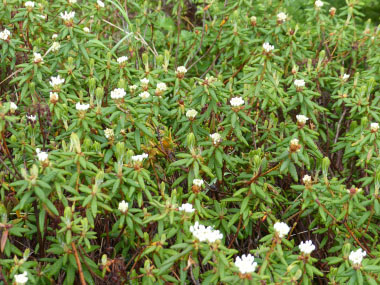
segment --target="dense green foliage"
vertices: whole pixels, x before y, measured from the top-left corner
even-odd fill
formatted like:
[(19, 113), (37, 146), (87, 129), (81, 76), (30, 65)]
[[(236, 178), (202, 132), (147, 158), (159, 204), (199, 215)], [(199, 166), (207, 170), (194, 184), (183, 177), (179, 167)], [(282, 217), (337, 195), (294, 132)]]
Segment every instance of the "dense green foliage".
[(380, 38), (380, 29), (365, 18), (362, 8), (367, 1), (349, 0), (335, 10), (326, 2), (279, 0), (229, 0), (95, 1), (87, 2), (62, 0), (31, 2), (4, 0), (0, 5), (0, 284), (51, 284), (325, 284), (378, 284), (380, 277), (380, 154)]

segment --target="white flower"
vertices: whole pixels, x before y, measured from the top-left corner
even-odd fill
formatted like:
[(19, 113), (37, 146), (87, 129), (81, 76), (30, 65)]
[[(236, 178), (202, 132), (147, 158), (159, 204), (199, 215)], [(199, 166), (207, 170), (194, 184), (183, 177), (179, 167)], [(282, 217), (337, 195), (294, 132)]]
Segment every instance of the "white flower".
[(59, 98), (58, 93), (54, 92), (50, 92), (50, 101), (54, 102), (58, 101)]
[(90, 31), (91, 30), (87, 27), (84, 27), (83, 30), (85, 33), (89, 33)]
[(297, 115), (296, 118), (298, 123), (302, 125), (305, 125), (307, 121), (308, 119), (309, 121), (309, 118), (303, 115)]
[(302, 180), (304, 184), (310, 184), (312, 180), (311, 176), (307, 175), (304, 175), (303, 179)]
[(184, 75), (187, 71), (186, 67), (184, 66), (179, 66), (178, 68), (177, 66), (176, 73), (177, 74), (179, 74)]
[(46, 19), (47, 17), (48, 16), (44, 15), (40, 14), (42, 15), (36, 15), (42, 19)]
[(379, 129), (379, 123), (373, 122), (375, 123), (371, 123), (370, 126), (371, 132), (375, 132), (374, 133), (378, 131)]
[(58, 38), (58, 34), (53, 34), (52, 37), (53, 41), (54, 40)]
[(298, 146), (299, 144), (299, 140), (296, 138), (295, 138), (291, 140), (290, 143), (291, 146)]
[(125, 62), (129, 59), (128, 58), (127, 56), (124, 56), (117, 58), (117, 62), (120, 64)]
[(85, 111), (89, 109), (90, 105), (88, 104), (82, 104), (79, 102), (77, 102), (76, 107), (77, 110), (80, 111)]
[(148, 99), (150, 97), (150, 93), (146, 91), (145, 91), (139, 94), (139, 96), (140, 98), (144, 99)]
[(27, 119), (28, 119), (34, 122), (36, 121), (36, 115), (26, 115)]
[(114, 136), (114, 132), (113, 129), (106, 128), (104, 131), (105, 137), (108, 139)]
[(193, 207), (193, 205), (188, 203), (184, 203), (186, 204), (182, 204), (179, 208), (179, 211), (183, 211), (187, 213), (192, 213), (196, 210)]
[(54, 51), (58, 51), (60, 47), (61, 46), (59, 42), (53, 42), (52, 47), (51, 45), (51, 50)]
[(236, 107), (238, 107), (244, 104), (245, 103), (243, 99), (240, 97), (233, 97), (230, 101), (231, 106)]
[(16, 285), (22, 285), (26, 284), (28, 280), (27, 273), (25, 270), (24, 273), (20, 274), (14, 276), (14, 278)]
[(123, 98), (126, 94), (125, 90), (122, 88), (117, 88), (112, 91), (111, 92), (111, 98), (114, 99), (119, 99)]
[(186, 117), (190, 119), (194, 119), (198, 113), (196, 110), (192, 109), (188, 110), (186, 113)]
[(10, 110), (13, 112), (17, 110), (18, 108), (18, 107), (14, 102), (10, 102)]
[(78, 3), (77, 2), (77, 0), (69, 0), (69, 3), (72, 4)]
[(254, 256), (250, 255), (252, 254), (244, 255), (244, 253), (241, 257), (237, 257), (235, 262), (235, 266), (238, 267), (239, 270), (241, 274), (245, 274), (254, 272), (257, 266), (257, 264), (258, 263), (254, 262)]
[(149, 84), (149, 79), (148, 78), (144, 78), (140, 80), (141, 84), (141, 85), (146, 86)]
[(316, 1), (315, 2), (315, 6), (316, 8), (320, 8), (323, 7), (324, 3), (322, 1), (318, 0)]
[(0, 33), (0, 39), (5, 41), (9, 39), (11, 34), (9, 30), (5, 29), (1, 32)]
[(25, 4), (25, 7), (30, 8), (34, 8), (35, 4), (33, 1), (29, 1), (25, 2), (24, 6)]
[(193, 184), (199, 187), (201, 187), (204, 183), (205, 182), (201, 179), (194, 179), (193, 182)]
[(43, 58), (40, 53), (36, 53), (36, 52), (32, 55), (34, 55), (34, 60), (33, 58), (34, 63), (38, 63), (43, 62)]
[(347, 81), (349, 79), (350, 75), (345, 73), (344, 74), (342, 77), (343, 81)]
[(286, 21), (287, 17), (287, 14), (283, 12), (281, 12), (277, 14), (277, 20), (281, 22), (282, 22)]
[(212, 133), (214, 134), (210, 134), (210, 136), (212, 140), (213, 144), (215, 144), (215, 145), (221, 142), (222, 138), (221, 140), (221, 135), (218, 133)]
[(214, 230), (211, 226), (206, 227), (203, 225), (199, 224), (199, 222), (195, 222), (194, 226), (190, 226), (190, 231), (196, 239), (197, 239), (201, 242), (204, 242), (213, 243), (222, 239), (223, 238), (223, 234), (218, 230)]
[(350, 255), (349, 256), (349, 260), (355, 265), (360, 265), (362, 261), (363, 257), (365, 257), (367, 253), (360, 248), (359, 249), (355, 251), (351, 251)]
[(286, 223), (282, 222), (276, 222), (274, 225), (274, 229), (280, 238), (282, 238), (288, 234), (290, 230), (289, 226)]
[(137, 85), (130, 85), (129, 88), (130, 92), (134, 92), (138, 87)]
[(104, 2), (100, 1), (102, 0), (97, 0), (97, 5), (102, 8), (106, 7), (105, 6)]
[(305, 81), (302, 79), (298, 79), (294, 81), (294, 85), (298, 88), (306, 87), (305, 86)]
[(131, 157), (132, 161), (137, 162), (142, 162), (143, 160), (144, 159), (148, 157), (148, 154), (144, 153), (140, 155), (135, 155)]
[(268, 42), (265, 42), (262, 47), (263, 47), (264, 51), (267, 53), (272, 52), (270, 51), (274, 50), (274, 46), (269, 44)]
[(75, 13), (76, 12), (72, 11), (68, 13), (66, 10), (63, 14), (61, 11), (60, 16), (64, 21), (70, 21), (74, 18), (75, 14)]
[(309, 254), (313, 251), (315, 250), (315, 244), (314, 246), (311, 240), (307, 240), (309, 241), (303, 242), (303, 240), (299, 246), (300, 251), (305, 254)]
[(165, 83), (161, 82), (162, 83), (158, 83), (156, 89), (157, 91), (161, 92), (165, 92), (167, 89), (167, 85)]
[(119, 210), (123, 213), (125, 213), (128, 209), (129, 204), (123, 200), (122, 202), (119, 202), (118, 209)]
[(46, 152), (41, 151), (38, 147), (36, 150), (38, 160), (42, 162), (44, 162), (48, 160), (48, 153)]
[(53, 88), (57, 88), (65, 82), (65, 79), (60, 78), (60, 75), (59, 75), (56, 77), (52, 76), (50, 81), (49, 83)]

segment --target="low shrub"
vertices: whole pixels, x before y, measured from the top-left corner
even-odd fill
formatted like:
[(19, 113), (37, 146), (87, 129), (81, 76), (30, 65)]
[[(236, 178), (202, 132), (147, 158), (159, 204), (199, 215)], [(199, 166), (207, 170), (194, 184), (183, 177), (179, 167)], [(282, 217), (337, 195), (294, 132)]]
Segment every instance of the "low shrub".
[(100, 1), (28, 1), (4, 0), (0, 5), (0, 42), (1, 48), (0, 101), (0, 284), (259, 284), (378, 284), (380, 271), (379, 223), (380, 219), (380, 103), (380, 53), (379, 30), (361, 14), (362, 1), (347, 0), (347, 5), (337, 9), (322, 1), (258, 0)]

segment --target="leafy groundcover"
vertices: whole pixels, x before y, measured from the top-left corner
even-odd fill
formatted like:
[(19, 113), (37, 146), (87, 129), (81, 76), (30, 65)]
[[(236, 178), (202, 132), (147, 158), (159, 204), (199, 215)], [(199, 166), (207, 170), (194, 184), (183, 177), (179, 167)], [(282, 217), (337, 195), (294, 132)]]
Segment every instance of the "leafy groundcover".
[(3, 0), (0, 6), (0, 284), (359, 284), (380, 284), (380, 159), (379, 155), (380, 141), (380, 30), (362, 15), (362, 1), (346, 0), (346, 6), (334, 8), (327, 1), (255, 0), (147, 0), (39, 1)]

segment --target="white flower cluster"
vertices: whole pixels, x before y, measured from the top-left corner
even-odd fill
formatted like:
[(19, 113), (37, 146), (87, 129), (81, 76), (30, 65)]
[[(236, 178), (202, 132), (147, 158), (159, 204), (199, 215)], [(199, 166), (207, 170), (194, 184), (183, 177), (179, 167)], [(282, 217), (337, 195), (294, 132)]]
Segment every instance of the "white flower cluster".
[(307, 175), (304, 175), (303, 179), (302, 180), (305, 185), (307, 184), (311, 184), (312, 180), (311, 176)]
[(83, 30), (85, 33), (89, 33), (90, 31), (91, 30), (87, 27), (84, 27)]
[(148, 158), (148, 154), (144, 153), (140, 155), (135, 155), (131, 157), (132, 161), (137, 162), (141, 162), (144, 160), (142, 159)]
[(97, 5), (102, 8), (106, 7), (105, 6), (104, 2), (100, 1), (102, 0), (97, 0)]
[(235, 266), (238, 268), (240, 273), (242, 274), (246, 274), (254, 272), (257, 266), (257, 264), (258, 263), (254, 262), (254, 256), (250, 255), (252, 254), (244, 255), (244, 253), (241, 257), (237, 257), (235, 262)]
[(371, 132), (377, 132), (379, 129), (379, 124), (375, 122), (373, 123), (371, 123), (370, 126)]
[(34, 122), (36, 121), (36, 115), (26, 115), (27, 119), (28, 119)]
[(26, 2), (25, 2), (24, 6), (28, 8), (34, 8), (35, 4), (33, 1), (28, 1)]
[(18, 107), (14, 102), (10, 102), (10, 109), (13, 113), (14, 112), (18, 109)]
[(119, 202), (118, 209), (120, 211), (123, 213), (124, 213), (128, 210), (129, 204), (123, 200), (122, 202)]
[(53, 34), (52, 37), (53, 41), (54, 40), (58, 38), (58, 34)]
[(141, 85), (145, 87), (148, 86), (149, 82), (149, 79), (148, 78), (144, 78), (140, 80)]
[(1, 32), (0, 33), (0, 39), (5, 41), (9, 39), (11, 34), (9, 30), (5, 29)]
[(294, 81), (294, 85), (298, 88), (306, 87), (305, 86), (305, 81), (302, 79), (298, 79)]
[(156, 91), (161, 92), (165, 92), (167, 89), (167, 85), (165, 83), (161, 82), (157, 84)]
[(22, 274), (18, 274), (14, 276), (14, 280), (16, 284), (17, 285), (24, 285), (26, 284), (28, 280), (27, 273), (25, 270)]
[(299, 246), (300, 251), (304, 254), (308, 255), (309, 254), (313, 251), (315, 250), (315, 244), (314, 246), (311, 240), (309, 240), (305, 242), (302, 241)]
[(189, 203), (185, 203), (183, 204), (179, 207), (179, 211), (182, 211), (188, 213), (192, 213), (196, 210), (193, 207), (193, 205)]
[(301, 147), (299, 143), (299, 140), (296, 138), (295, 138), (291, 140), (290, 143), (290, 149), (293, 151), (297, 151), (297, 152), (299, 151)]
[(297, 122), (302, 125), (305, 125), (307, 121), (308, 120), (310, 119), (306, 116), (302, 115), (296, 115)]
[(290, 230), (289, 226), (286, 223), (282, 222), (276, 222), (274, 225), (274, 229), (280, 238), (282, 238), (288, 234)]
[(38, 160), (42, 162), (44, 162), (48, 160), (48, 153), (46, 152), (41, 151), (38, 147), (36, 150)]
[(90, 105), (88, 104), (82, 104), (79, 102), (77, 102), (76, 106), (76, 110), (81, 111), (85, 111), (89, 109)]
[(344, 73), (342, 77), (343, 82), (344, 81), (347, 81), (349, 79), (350, 75), (345, 73)]
[(127, 61), (128, 59), (128, 57), (127, 56), (123, 56), (118, 58), (117, 57), (117, 61), (120, 65), (121, 64)]
[(176, 74), (180, 74), (183, 75), (188, 72), (187, 71), (187, 70), (185, 66), (179, 66), (178, 68), (177, 66), (176, 73)]
[(59, 50), (60, 46), (61, 46), (59, 42), (53, 42), (52, 47), (51, 45), (51, 50), (54, 52)]
[(57, 88), (65, 82), (65, 79), (60, 78), (59, 74), (57, 77), (52, 76), (50, 81), (49, 83), (53, 88)]
[(190, 226), (190, 231), (196, 239), (197, 239), (201, 242), (204, 242), (213, 243), (222, 239), (223, 239), (223, 235), (219, 230), (215, 230), (210, 226), (206, 227), (203, 225), (199, 224), (199, 222), (195, 222), (194, 226)]
[(316, 1), (315, 2), (315, 6), (316, 8), (320, 8), (323, 7), (324, 3), (322, 1), (318, 0)]
[(204, 183), (205, 182), (201, 179), (194, 179), (193, 182), (193, 184), (199, 187), (201, 187)]
[(75, 14), (75, 12), (74, 11), (68, 12), (66, 10), (63, 14), (61, 11), (60, 16), (64, 21), (70, 21), (74, 18)]
[(210, 134), (210, 136), (214, 145), (215, 145), (221, 142), (222, 140), (221, 135), (218, 133), (212, 133), (214, 134)]
[(236, 107), (238, 107), (244, 104), (245, 103), (243, 99), (240, 97), (233, 97), (230, 101), (231, 106)]
[(190, 119), (194, 119), (198, 113), (196, 110), (192, 109), (188, 110), (186, 113), (186, 117)]
[(114, 132), (113, 129), (106, 128), (104, 131), (105, 137), (108, 139), (114, 136)]
[(69, 3), (72, 4), (78, 3), (77, 2), (77, 0), (69, 0)]
[(50, 92), (50, 101), (53, 102), (57, 102), (59, 98), (58, 93), (54, 92)]
[(134, 92), (138, 87), (137, 85), (130, 85), (129, 88), (130, 92)]
[(143, 99), (148, 99), (150, 97), (150, 93), (146, 91), (143, 91), (143, 92), (139, 94), (139, 97)]
[(117, 88), (112, 91), (111, 92), (111, 98), (114, 99), (119, 99), (123, 98), (126, 94), (125, 90), (122, 88)]
[(355, 265), (360, 265), (362, 261), (362, 259), (366, 256), (366, 252), (364, 251), (361, 248), (355, 251), (351, 251), (350, 255), (349, 256), (349, 260)]
[(274, 46), (269, 44), (268, 42), (265, 42), (262, 47), (263, 47), (264, 51), (267, 53), (272, 52), (270, 51), (274, 50)]
[(279, 22), (283, 22), (287, 20), (287, 14), (283, 12), (281, 12), (277, 14), (277, 19)]
[(33, 54), (34, 56), (34, 60), (33, 58), (34, 63), (39, 63), (43, 62), (43, 58), (41, 54), (39, 53), (34, 52)]

